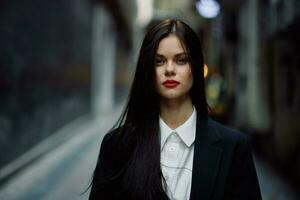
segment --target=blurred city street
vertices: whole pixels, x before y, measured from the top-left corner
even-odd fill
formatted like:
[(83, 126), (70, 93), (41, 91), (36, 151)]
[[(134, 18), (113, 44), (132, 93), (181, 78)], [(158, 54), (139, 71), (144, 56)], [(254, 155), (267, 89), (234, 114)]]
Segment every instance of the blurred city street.
[[(0, 199), (3, 200), (77, 200), (83, 200), (88, 199), (89, 191), (85, 192), (90, 182), (92, 174), (96, 161), (101, 141), (103, 136), (111, 127), (117, 119), (121, 111), (120, 106), (111, 112), (109, 112), (95, 120), (90, 121), (85, 124), (77, 124), (74, 128), (74, 132), (73, 137), (55, 149), (51, 151), (37, 161), (27, 167), (0, 188)], [(255, 159), (256, 166), (262, 194), (264, 200), (296, 200), (288, 186), (262, 161)]]
[(116, 122), (121, 112), (123, 103), (131, 89), (144, 37), (150, 26), (165, 18), (178, 19), (186, 23), (195, 31), (201, 42), (204, 58), (203, 69), (204, 73), (196, 76), (204, 76), (206, 101), (212, 118), (221, 123), (236, 128), (250, 136), (255, 153), (254, 157), (261, 189), (264, 200), (298, 200), (300, 193), (300, 72), (299, 68), (300, 26), (300, 0), (247, 0), (243, 1), (223, 0), (126, 0), (97, 0), (91, 1), (81, 0), (9, 1), (0, 1), (0, 149), (0, 200), (75, 200), (88, 199), (89, 193), (88, 187), (90, 183), (102, 139), (105, 134)]

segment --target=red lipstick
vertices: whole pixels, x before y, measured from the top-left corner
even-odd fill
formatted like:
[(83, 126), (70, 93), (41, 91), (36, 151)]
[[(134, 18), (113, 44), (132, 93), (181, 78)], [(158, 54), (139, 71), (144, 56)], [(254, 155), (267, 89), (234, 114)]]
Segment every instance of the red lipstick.
[(162, 83), (165, 87), (169, 88), (173, 88), (180, 84), (178, 81), (172, 80), (167, 80)]

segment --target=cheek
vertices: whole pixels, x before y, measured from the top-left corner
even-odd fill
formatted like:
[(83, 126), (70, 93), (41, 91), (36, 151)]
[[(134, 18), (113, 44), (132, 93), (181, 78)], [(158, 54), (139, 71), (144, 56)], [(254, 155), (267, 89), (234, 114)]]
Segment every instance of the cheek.
[(159, 70), (156, 69), (155, 72), (155, 76), (154, 81), (156, 89), (159, 87), (161, 80), (161, 78)]
[(191, 69), (189, 69), (186, 74), (186, 78), (188, 82), (192, 85), (193, 83), (193, 75)]
[(156, 69), (155, 72), (155, 77), (156, 83), (159, 83), (161, 78), (161, 73), (159, 69)]

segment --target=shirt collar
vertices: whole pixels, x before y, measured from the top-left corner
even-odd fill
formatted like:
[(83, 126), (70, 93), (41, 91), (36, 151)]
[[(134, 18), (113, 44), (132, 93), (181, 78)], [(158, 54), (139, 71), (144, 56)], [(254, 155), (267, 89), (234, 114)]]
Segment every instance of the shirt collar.
[(196, 123), (197, 115), (196, 110), (193, 106), (193, 112), (191, 116), (180, 126), (173, 130), (172, 130), (160, 117), (159, 122), (161, 137), (161, 149), (162, 149), (167, 139), (172, 132), (176, 132), (177, 134), (184, 143), (189, 147), (192, 145), (195, 139), (196, 131)]

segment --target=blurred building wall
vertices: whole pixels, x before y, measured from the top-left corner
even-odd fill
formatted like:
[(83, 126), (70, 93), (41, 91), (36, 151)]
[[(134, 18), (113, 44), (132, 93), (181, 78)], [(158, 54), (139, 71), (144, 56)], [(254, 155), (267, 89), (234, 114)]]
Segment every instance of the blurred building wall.
[[(299, 154), (300, 140), (300, 127), (299, 123), (300, 119), (299, 98), (300, 93), (299, 86), (299, 59), (297, 53), (299, 50), (299, 40), (297, 36), (300, 32), (299, 28), (300, 6), (298, 1), (291, 0), (289, 1), (279, 1), (275, 2), (271, 1), (263, 3), (259, 1), (249, 1), (243, 5), (240, 15), (240, 21), (241, 43), (240, 49), (241, 61), (245, 55), (246, 59), (240, 63), (240, 69), (246, 69), (248, 73), (240, 75), (246, 76), (246, 102), (249, 120), (247, 121), (249, 126), (262, 133), (271, 132), (275, 150), (281, 158), (288, 157), (293, 154)], [(245, 19), (256, 21), (255, 25), (251, 23), (246, 23)], [(243, 108), (239, 112), (244, 113)], [(248, 24), (248, 26), (243, 26), (243, 24)]]
[(91, 7), (89, 2), (83, 0), (41, 1), (13, 1), (3, 0), (0, 5), (0, 86), (0, 167), (11, 161), (37, 143), (45, 138), (70, 121), (90, 111), (90, 90), (91, 82), (90, 71)]
[(113, 108), (118, 103), (123, 102), (128, 91), (128, 87), (133, 69), (131, 59), (132, 37), (131, 32), (135, 15), (135, 1), (130, 1), (124, 6), (122, 2), (114, 1), (88, 1), (82, 0), (42, 1), (0, 1), (0, 40), (1, 44), (0, 51), (0, 143), (0, 169), (4, 166), (18, 157), (35, 145), (78, 117), (92, 114), (96, 117)]
[(269, 130), (271, 125), (270, 118), (268, 93), (265, 84), (268, 84), (263, 73), (263, 67), (261, 62), (260, 49), (261, 40), (260, 37), (261, 34), (260, 29), (260, 20), (259, 5), (258, 1), (255, 0), (251, 1), (246, 1), (240, 10), (239, 15), (239, 24), (238, 22), (240, 36), (239, 47), (239, 57), (238, 61), (239, 71), (238, 75), (241, 81), (245, 81), (239, 91), (237, 98), (237, 106), (238, 114), (236, 118), (237, 124), (254, 128), (258, 131), (264, 132)]
[(92, 13), (92, 38), (91, 42), (92, 50), (91, 58), (92, 62), (92, 112), (95, 116), (100, 115), (110, 110), (118, 103), (124, 100), (125, 96), (127, 95), (133, 69), (132, 54), (132, 44), (135, 40), (134, 36), (134, 22), (136, 10), (135, 9), (135, 1), (131, 0), (125, 4), (121, 1), (94, 1), (92, 4), (93, 8)]
[(113, 19), (108, 11), (100, 4), (96, 4), (93, 8), (93, 18), (92, 22), (93, 32), (93, 36), (91, 41), (92, 47), (92, 77), (93, 82), (92, 87), (92, 111), (95, 115), (99, 115), (103, 112), (108, 111), (112, 109), (115, 103), (114, 94), (114, 80), (116, 48), (116, 29), (114, 26)]
[[(228, 71), (234, 72), (235, 76), (226, 76), (231, 79), (235, 86), (235, 103), (233, 107), (235, 111), (234, 120), (236, 126), (246, 130), (257, 138), (257, 146), (261, 153), (275, 165), (272, 166), (286, 176), (295, 187), (299, 187), (300, 183), (300, 110), (299, 57), (300, 13), (300, 2), (296, 0), (280, 0), (274, 1), (270, 0), (262, 1), (257, 0), (239, 1), (235, 2), (228, 0), (223, 1), (224, 36), (225, 44), (222, 54), (229, 69)], [(227, 50), (232, 53), (225, 52)]]

